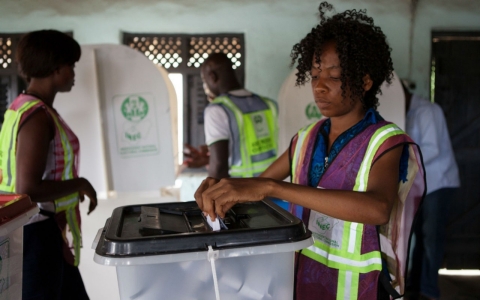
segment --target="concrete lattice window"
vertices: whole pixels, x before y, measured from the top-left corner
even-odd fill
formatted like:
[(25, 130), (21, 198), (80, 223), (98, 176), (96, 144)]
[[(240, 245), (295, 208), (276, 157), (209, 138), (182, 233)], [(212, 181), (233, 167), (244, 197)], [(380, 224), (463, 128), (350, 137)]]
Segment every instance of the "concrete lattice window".
[(15, 52), (20, 39), (23, 34), (19, 33), (12, 34), (10, 33), (0, 33), (0, 126), (3, 122), (4, 114), (9, 104), (16, 98), (19, 93), (26, 88), (26, 84), (24, 80), (19, 77), (17, 64), (15, 60)]
[(8, 69), (13, 67), (13, 45), (12, 38), (7, 36), (0, 36), (0, 68), (4, 69)]
[(136, 49), (145, 54), (146, 57), (154, 63), (162, 66), (166, 69), (177, 68), (182, 64), (182, 37), (166, 37), (144, 36), (134, 36), (128, 44), (131, 48)]
[[(5, 112), (8, 106), (21, 92), (27, 88), (27, 83), (19, 75), (18, 68), (18, 64), (16, 63), (15, 54), (18, 44), (21, 38), (25, 33), (0, 33), (0, 124), (3, 123), (4, 112)], [(73, 32), (69, 31), (66, 34), (73, 37)]]
[(209, 35), (159, 34), (123, 33), (123, 44), (128, 46), (141, 52), (154, 63), (162, 66), (170, 72), (178, 72), (175, 70), (188, 69), (198, 69), (206, 58), (212, 53), (223, 52), (232, 60), (232, 67), (238, 70), (239, 76), (243, 81), (244, 69), (244, 39), (243, 34), (213, 34)]
[(242, 65), (241, 60), (242, 55), (241, 52), (243, 49), (239, 38), (235, 37), (223, 37), (216, 36), (212, 37), (191, 37), (189, 44), (189, 58), (186, 66), (192, 67), (199, 68), (205, 59), (212, 53), (222, 52), (226, 54), (231, 60), (233, 69), (236, 69)]

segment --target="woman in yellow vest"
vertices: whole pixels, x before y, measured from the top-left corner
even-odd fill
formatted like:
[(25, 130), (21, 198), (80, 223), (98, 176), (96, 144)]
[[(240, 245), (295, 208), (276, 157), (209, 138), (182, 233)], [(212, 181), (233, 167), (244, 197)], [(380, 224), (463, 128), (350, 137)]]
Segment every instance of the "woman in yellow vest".
[(78, 269), (81, 241), (79, 203), (86, 196), (90, 199), (89, 214), (97, 205), (96, 192), (88, 180), (78, 177), (78, 162), (79, 140), (52, 106), (57, 92), (69, 92), (74, 84), (74, 67), (81, 54), (80, 46), (74, 39), (63, 33), (51, 29), (27, 33), (19, 42), (16, 54), (19, 70), (28, 83), (28, 88), (12, 102), (6, 113), (0, 136), (0, 191), (27, 194), (39, 205), (40, 213), (32, 217), (28, 224), (24, 226), (24, 248), (22, 289), (23, 299), (89, 299)]
[[(206, 178), (195, 194), (196, 202), (213, 220), (218, 214), (221, 218), (237, 202), (258, 201), (271, 196), (291, 202), (290, 211), (303, 220), (316, 240), (311, 247), (301, 250), (297, 256), (295, 272), (295, 299), (387, 299), (400, 297), (404, 290), (408, 242), (414, 216), (425, 190), (423, 166), (419, 149), (407, 135), (394, 124), (386, 121), (376, 111), (380, 86), (384, 81), (391, 82), (393, 69), (389, 46), (383, 33), (363, 11), (351, 10), (328, 17), (333, 7), (325, 2), (320, 5), (320, 24), (313, 28), (292, 50), (293, 62), (298, 62), (297, 85), (310, 81), (315, 101), (325, 119), (304, 128), (293, 138), (289, 149), (262, 174), (262, 178), (222, 179)], [(292, 183), (282, 181), (290, 175)]]

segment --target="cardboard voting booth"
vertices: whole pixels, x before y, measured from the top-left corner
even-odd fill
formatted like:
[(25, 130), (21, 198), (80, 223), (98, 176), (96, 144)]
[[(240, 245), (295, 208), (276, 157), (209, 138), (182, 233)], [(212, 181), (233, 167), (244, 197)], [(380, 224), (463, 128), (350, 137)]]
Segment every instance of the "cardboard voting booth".
[(56, 109), (78, 136), (81, 144), (80, 175), (88, 179), (100, 195), (106, 195), (110, 191), (125, 193), (158, 192), (161, 187), (174, 185), (174, 148), (171, 117), (171, 103), (176, 101), (175, 93), (166, 73), (161, 71), (141, 53), (124, 45), (82, 45), (82, 56), (75, 69), (76, 73), (75, 85), (70, 93), (58, 94), (55, 104)]

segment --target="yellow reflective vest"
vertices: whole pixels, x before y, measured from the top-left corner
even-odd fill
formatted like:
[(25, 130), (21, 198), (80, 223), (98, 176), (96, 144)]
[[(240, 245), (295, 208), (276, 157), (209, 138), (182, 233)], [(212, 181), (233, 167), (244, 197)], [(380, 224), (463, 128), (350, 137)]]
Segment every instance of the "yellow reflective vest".
[[(44, 175), (44, 180), (57, 180), (62, 181), (72, 179), (78, 177), (77, 173), (78, 139), (71, 130), (55, 111), (47, 106), (40, 100), (29, 95), (21, 94), (12, 104), (6, 112), (0, 135), (0, 191), (9, 192), (15, 192), (16, 178), (16, 159), (17, 137), (19, 129), (21, 125), (22, 119), (38, 109), (45, 109), (52, 119), (55, 127), (55, 136), (53, 142), (53, 165)], [(77, 267), (79, 263), (81, 240), (80, 221), (80, 217), (78, 209), (79, 199), (79, 194), (76, 192), (58, 199), (53, 200), (55, 207), (56, 220), (61, 230), (65, 242), (68, 246), (67, 232), (71, 233), (73, 240), (74, 260), (70, 257), (66, 257), (67, 261), (71, 261)]]
[[(231, 156), (231, 164), (229, 172), (231, 177), (252, 177), (257, 176), (265, 170), (269, 165), (275, 161), (278, 153), (278, 128), (277, 124), (278, 114), (276, 103), (272, 100), (254, 95), (245, 97), (237, 97), (230, 95), (218, 96), (213, 100), (211, 105), (219, 105), (223, 107), (229, 117), (229, 123), (231, 134), (232, 151)], [(243, 105), (243, 103), (247, 103), (247, 97), (249, 105)]]

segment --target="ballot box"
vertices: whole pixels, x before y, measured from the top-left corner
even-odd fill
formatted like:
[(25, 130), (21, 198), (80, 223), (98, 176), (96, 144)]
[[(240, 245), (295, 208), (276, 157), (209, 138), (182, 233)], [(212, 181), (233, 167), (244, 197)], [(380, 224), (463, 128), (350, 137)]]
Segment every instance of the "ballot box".
[(229, 210), (221, 223), (221, 230), (214, 231), (194, 201), (124, 206), (115, 209), (103, 228), (99, 230), (94, 242), (95, 252), (94, 261), (103, 265), (116, 267), (119, 290), (121, 299), (229, 299), (260, 299), (291, 300), (293, 296), (294, 278), (294, 252), (312, 245), (314, 240), (302, 221), (268, 200), (237, 204)]
[(7, 194), (0, 194), (0, 300), (7, 299), (22, 299), (22, 278), (23, 256), (23, 227), (33, 215), (38, 212), (38, 207), (33, 203), (27, 195)]

